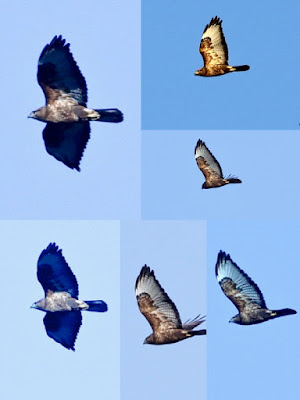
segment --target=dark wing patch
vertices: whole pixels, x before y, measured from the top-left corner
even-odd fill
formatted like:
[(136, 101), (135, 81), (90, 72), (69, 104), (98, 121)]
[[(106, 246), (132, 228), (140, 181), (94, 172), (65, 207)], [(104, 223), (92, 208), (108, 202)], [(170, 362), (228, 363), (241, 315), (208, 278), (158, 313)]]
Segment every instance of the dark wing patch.
[(47, 123), (47, 124), (43, 132), (43, 138), (47, 152), (70, 168), (80, 171), (79, 165), (85, 148), (90, 137), (90, 126), (88, 121), (81, 121), (74, 123)]
[(207, 180), (223, 178), (223, 175), (221, 167), (219, 163), (207, 147), (203, 141), (199, 139), (196, 145), (195, 150), (195, 158), (197, 162), (198, 167), (202, 172)]
[(70, 312), (47, 312), (43, 320), (47, 334), (50, 338), (54, 339), (58, 343), (59, 343), (66, 348), (75, 351), (74, 345), (82, 322), (82, 317), (80, 311), (74, 311)]
[(203, 58), (205, 66), (226, 65), (228, 65), (228, 49), (223, 32), (222, 27), (222, 20), (217, 17), (211, 19), (210, 23), (205, 27), (201, 40), (199, 50)]
[(141, 270), (136, 282), (136, 295), (139, 308), (141, 312), (149, 322), (154, 332), (161, 332), (168, 329), (181, 328), (182, 325), (178, 310), (175, 305), (161, 286), (155, 277), (154, 271), (151, 271), (149, 267), (145, 265)]
[(42, 286), (44, 290), (46, 295), (48, 290), (55, 292), (63, 291), (68, 293), (74, 298), (78, 299), (78, 286), (77, 281), (75, 276), (71, 270), (62, 254), (62, 252), (55, 243), (50, 243), (46, 249), (42, 251), (38, 260), (37, 271), (37, 277)]
[(240, 312), (243, 312), (247, 307), (256, 308), (266, 308), (265, 301), (261, 292), (257, 285), (252, 280), (252, 279), (231, 260), (230, 255), (220, 251), (218, 255), (216, 266), (216, 273), (217, 279), (225, 295), (230, 299)]
[(55, 36), (51, 42), (45, 46), (39, 58), (38, 65), (38, 75), (37, 73), (38, 82), (42, 88), (46, 98), (46, 102), (48, 103), (60, 97), (68, 95), (81, 105), (86, 105), (87, 101), (87, 88), (85, 80), (69, 49), (70, 44), (65, 44), (65, 40), (60, 36)]

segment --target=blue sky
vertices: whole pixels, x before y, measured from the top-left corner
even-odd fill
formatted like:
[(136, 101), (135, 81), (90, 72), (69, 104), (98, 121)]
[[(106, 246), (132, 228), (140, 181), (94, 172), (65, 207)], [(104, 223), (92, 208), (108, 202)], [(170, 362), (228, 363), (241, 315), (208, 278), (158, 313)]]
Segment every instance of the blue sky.
[[(143, 345), (143, 341), (151, 332), (151, 328), (147, 321), (139, 311), (135, 296), (135, 282), (143, 265), (148, 264), (154, 271), (157, 279), (176, 305), (183, 321), (194, 317), (199, 314), (206, 315), (206, 223), (199, 221), (145, 221), (121, 223), (121, 373), (121, 391), (123, 399), (141, 399), (146, 400), (156, 398), (188, 398), (193, 400), (206, 398), (206, 336), (195, 337), (175, 344), (162, 346)], [(200, 326), (206, 327), (206, 322)]]
[[(269, 398), (275, 400), (284, 398), (296, 399), (299, 391), (298, 376), (298, 368), (300, 353), (298, 343), (299, 339), (299, 311), (300, 307), (298, 282), (300, 278), (298, 264), (298, 254), (300, 227), (300, 220), (278, 220), (268, 221), (261, 219), (259, 220), (219, 221), (207, 223), (207, 257), (208, 329), (207, 352), (208, 400), (219, 399), (229, 399), (241, 397), (246, 400)], [(291, 308), (297, 310), (298, 314), (279, 318), (261, 324), (250, 326), (240, 326), (227, 322), (238, 312), (231, 302), (224, 295), (215, 277), (215, 266), (219, 249), (229, 253), (234, 261), (253, 279), (263, 293), (267, 306), (271, 309)]]
[[(298, 157), (298, 150), (300, 143), (298, 131), (142, 131), (142, 217), (146, 219), (158, 218), (165, 219), (191, 219), (228, 220), (244, 218), (265, 218), (269, 219), (286, 218), (300, 218), (300, 213), (297, 200), (299, 196), (299, 187), (297, 183)], [(194, 148), (199, 138), (203, 140), (219, 162), (225, 176), (234, 175), (242, 180), (242, 184), (232, 184), (219, 188), (206, 190), (201, 188), (205, 178), (198, 167), (194, 158)]]
[[(197, 0), (180, 1), (168, 0), (142, 1), (142, 129), (299, 129), (299, 110), (298, 103), (299, 81), (296, 77), (295, 65), (299, 64), (299, 53), (295, 50), (298, 46), (299, 26), (295, 21), (295, 15), (299, 15), (299, 3), (294, 0), (272, 3), (255, 0), (250, 4), (235, 0), (204, 2)], [(194, 77), (194, 71), (204, 65), (198, 50), (204, 28), (216, 14), (223, 20), (223, 28), (229, 51), (229, 62), (233, 65), (249, 64), (251, 69), (246, 72), (238, 72), (215, 78)]]
[[(4, 399), (53, 399), (53, 393), (59, 393), (59, 398), (70, 397), (76, 399), (87, 398), (91, 399), (102, 398), (114, 400), (119, 398), (120, 350), (119, 346), (120, 314), (120, 235), (119, 222), (111, 221), (0, 221), (0, 235), (3, 278), (0, 285), (1, 297), (5, 305), (2, 310), (2, 328), (0, 334), (0, 340), (2, 344), (2, 360), (0, 397)], [(30, 308), (32, 303), (42, 298), (44, 293), (42, 287), (36, 277), (38, 256), (53, 240), (62, 250), (65, 258), (76, 277), (79, 285), (79, 294), (81, 299), (102, 299), (108, 303), (108, 312), (99, 314), (82, 312), (83, 322), (75, 344), (75, 352), (66, 349), (49, 338), (46, 334), (43, 322), (44, 313)]]
[[(111, 2), (90, 1), (80, 5), (68, 0), (62, 2), (57, 0), (47, 3), (36, 1), (11, 1), (6, 3), (1, 17), (0, 32), (4, 39), (1, 48), (1, 58), (2, 94), (2, 113), (1, 132), (1, 146), (4, 150), (0, 161), (2, 194), (0, 202), (0, 218), (45, 219), (67, 218), (96, 219), (137, 218), (140, 214), (139, 193), (140, 189), (140, 1), (123, 2), (119, 0)], [(91, 137), (81, 162), (81, 173), (69, 169), (46, 152), (42, 137), (43, 123), (27, 118), (28, 114), (44, 104), (44, 95), (36, 80), (38, 58), (44, 46), (60, 33), (71, 44), (70, 49), (87, 82), (89, 99), (87, 105), (97, 108), (118, 108), (124, 112), (124, 122), (120, 124), (91, 123)]]
[[(217, 283), (214, 270), (219, 249), (229, 252), (234, 260), (260, 287), (270, 308), (294, 308), (299, 311), (297, 252), (300, 226), (298, 170), (299, 128), (299, 80), (295, 79), (299, 62), (297, 13), (300, 5), (294, 0), (271, 4), (256, 1), (246, 5), (238, 1), (201, 2), (194, 0), (143, 1), (143, 13), (139, 0), (105, 2), (93, 0), (80, 4), (70, 0), (50, 2), (12, 0), (6, 3), (0, 16), (2, 89), (0, 234), (2, 262), (0, 290), (2, 297), (2, 360), (0, 397), (7, 399), (53, 399), (53, 390), (62, 397), (115, 400), (120, 398), (146, 400), (156, 398), (225, 400), (242, 395), (243, 400), (258, 398), (297, 398), (299, 314), (251, 327), (243, 327), (227, 323), (236, 311)], [(81, 163), (81, 172), (73, 171), (46, 153), (42, 137), (43, 123), (26, 118), (29, 113), (44, 104), (44, 96), (36, 80), (37, 62), (43, 47), (59, 34), (65, 38), (87, 82), (90, 106), (97, 108), (117, 107), (124, 112), (124, 122), (120, 124), (91, 123), (91, 137)], [(103, 299), (108, 303), (109, 312), (102, 314), (83, 313), (83, 323), (76, 342), (76, 353), (68, 351), (47, 337), (42, 321), (44, 313), (30, 309), (30, 305), (42, 297), (43, 291), (36, 277), (36, 265), (39, 254), (53, 240), (58, 244), (78, 280), (81, 299)], [(155, 270), (157, 278), (175, 303), (184, 321), (199, 314), (207, 314), (208, 337), (193, 338), (173, 345), (159, 347), (143, 345), (144, 338), (151, 333), (150, 326), (138, 310), (134, 290), (135, 280), (145, 262)], [(203, 65), (198, 49), (204, 26), (217, 14), (222, 20), (232, 65), (250, 64), (250, 71), (209, 79), (194, 77), (194, 71)], [(244, 183), (211, 190), (202, 190), (203, 177), (194, 160), (194, 147), (200, 137), (219, 161), (225, 175), (234, 174)], [(253, 386), (245, 391), (245, 376)]]

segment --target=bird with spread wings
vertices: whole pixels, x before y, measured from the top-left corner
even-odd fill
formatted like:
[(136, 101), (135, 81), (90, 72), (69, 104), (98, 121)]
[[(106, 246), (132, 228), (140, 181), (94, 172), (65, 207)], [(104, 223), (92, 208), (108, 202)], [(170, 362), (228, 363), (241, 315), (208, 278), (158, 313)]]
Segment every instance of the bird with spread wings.
[(141, 312), (148, 321), (154, 332), (145, 339), (144, 344), (151, 344), (158, 345), (174, 343), (196, 335), (206, 335), (206, 329), (193, 331), (193, 329), (205, 321), (203, 317), (198, 316), (194, 319), (186, 322), (182, 324), (179, 313), (175, 305), (161, 286), (157, 279), (155, 277), (154, 272), (146, 264), (141, 270), (136, 282), (135, 290), (138, 306)]
[(78, 300), (79, 293), (77, 280), (62, 254), (62, 252), (55, 243), (50, 243), (46, 249), (42, 251), (39, 257), (37, 267), (37, 277), (43, 288), (46, 297), (34, 303), (31, 307), (46, 312), (46, 315), (43, 320), (47, 334), (51, 338), (66, 348), (75, 351), (74, 345), (82, 322), (81, 311), (103, 312), (107, 311), (107, 305), (103, 300), (85, 301)]
[(267, 308), (263, 295), (256, 283), (235, 263), (231, 259), (230, 255), (220, 250), (216, 265), (216, 277), (225, 295), (231, 300), (240, 313), (231, 318), (230, 322), (242, 325), (249, 325), (261, 323), (268, 320), (288, 315), (296, 314), (296, 311), (288, 308), (276, 310), (271, 310)]
[(206, 77), (217, 76), (225, 74), (230, 72), (241, 71), (246, 71), (250, 69), (249, 65), (235, 66), (228, 66), (228, 49), (223, 32), (222, 27), (222, 20), (217, 16), (211, 19), (210, 23), (206, 25), (201, 40), (199, 50), (203, 58), (204, 63), (204, 67), (203, 67), (195, 72), (195, 75), (205, 76)]
[(47, 152), (70, 168), (80, 171), (79, 165), (85, 148), (90, 137), (90, 126), (89, 121), (100, 121), (117, 123), (123, 120), (123, 113), (117, 109), (91, 109), (87, 108), (87, 87), (86, 82), (69, 49), (70, 44), (66, 44), (62, 36), (55, 36), (51, 42), (45, 46), (39, 58), (37, 78), (46, 98), (46, 105), (32, 112), (29, 117), (48, 123), (43, 132), (43, 138)]
[(220, 187), (230, 183), (243, 183), (240, 179), (231, 176), (224, 178), (221, 167), (219, 163), (207, 147), (203, 141), (199, 139), (196, 145), (195, 150), (195, 158), (198, 166), (201, 171), (206, 179), (202, 186), (203, 189), (206, 189)]

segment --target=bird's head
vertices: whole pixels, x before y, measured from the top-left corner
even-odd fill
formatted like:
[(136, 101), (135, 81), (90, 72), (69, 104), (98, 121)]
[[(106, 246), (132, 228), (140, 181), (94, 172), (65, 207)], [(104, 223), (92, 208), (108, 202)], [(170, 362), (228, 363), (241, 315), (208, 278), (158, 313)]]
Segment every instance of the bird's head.
[(45, 304), (45, 300), (43, 299), (41, 300), (36, 302), (32, 304), (30, 308), (32, 308), (44, 311)]
[(154, 343), (153, 336), (152, 334), (150, 335), (144, 340), (143, 344), (152, 344)]
[(208, 187), (207, 182), (204, 182), (202, 186), (202, 189), (208, 189)]
[(204, 73), (203, 68), (200, 69), (195, 71), (194, 75), (197, 76), (201, 76), (205, 75), (205, 71)]
[(239, 314), (233, 317), (229, 320), (229, 323), (234, 323), (239, 324), (241, 323), (240, 316)]
[(38, 109), (31, 112), (28, 116), (28, 118), (31, 118), (43, 121), (45, 120), (45, 107), (42, 107)]

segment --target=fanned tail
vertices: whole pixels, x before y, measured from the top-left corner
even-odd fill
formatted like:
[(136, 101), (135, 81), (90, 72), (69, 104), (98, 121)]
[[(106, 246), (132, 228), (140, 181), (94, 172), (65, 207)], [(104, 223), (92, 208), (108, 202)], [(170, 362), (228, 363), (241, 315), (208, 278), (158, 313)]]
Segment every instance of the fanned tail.
[(102, 312), (106, 312), (108, 309), (107, 305), (104, 301), (100, 300), (96, 300), (94, 301), (85, 301), (85, 303), (90, 307), (85, 311)]
[(95, 109), (95, 111), (99, 113), (100, 117), (96, 120), (98, 121), (107, 122), (118, 123), (123, 121), (123, 114), (120, 110), (116, 109)]
[(250, 66), (246, 65), (241, 65), (243, 66), (236, 66), (232, 67), (235, 68), (235, 71), (246, 71), (250, 69)]

